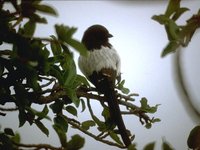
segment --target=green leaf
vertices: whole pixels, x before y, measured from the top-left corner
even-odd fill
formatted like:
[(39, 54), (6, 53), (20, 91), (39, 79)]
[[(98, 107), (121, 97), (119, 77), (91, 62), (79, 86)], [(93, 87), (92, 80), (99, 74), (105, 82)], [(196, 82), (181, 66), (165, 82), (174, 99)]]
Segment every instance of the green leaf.
[(71, 39), (73, 35), (77, 30), (77, 28), (71, 27), (67, 27), (67, 31), (66, 35), (65, 35), (67, 40), (66, 41), (69, 39)]
[(70, 87), (66, 88), (65, 89), (65, 90), (67, 94), (67, 95), (72, 101), (75, 105), (77, 108), (79, 106), (80, 102), (80, 101), (77, 96), (76, 94), (76, 90), (75, 89), (71, 89)]
[(67, 41), (72, 38), (73, 34), (76, 32), (77, 28), (66, 26), (62, 24), (60, 25), (56, 24), (55, 26), (56, 32), (58, 36), (58, 40), (59, 39), (64, 42), (68, 42)]
[(66, 119), (61, 115), (59, 115), (54, 118), (54, 122), (58, 127), (59, 125), (59, 128), (63, 131), (61, 132), (65, 132), (66, 133), (68, 129), (68, 123)]
[(149, 106), (147, 102), (148, 102), (146, 98), (143, 97), (140, 101), (141, 105), (141, 109), (144, 110), (148, 109), (149, 107)]
[(173, 15), (172, 20), (176, 21), (182, 14), (189, 10), (188, 8), (182, 7), (184, 8), (179, 8), (179, 9), (175, 11), (177, 12)]
[(179, 34), (178, 36), (179, 32), (179, 28), (177, 24), (172, 20), (169, 20), (165, 27), (168, 37), (169, 40), (172, 41), (178, 41), (179, 39)]
[(83, 138), (79, 135), (73, 135), (71, 140), (67, 143), (67, 146), (68, 150), (77, 150), (81, 149), (84, 145), (85, 141), (84, 138)]
[(87, 54), (87, 50), (85, 46), (80, 42), (74, 39), (72, 39), (73, 34), (76, 32), (77, 28), (71, 27), (71, 28), (67, 26), (60, 24), (62, 25), (57, 25), (59, 24), (55, 25), (55, 29), (58, 37), (59, 40), (60, 38), (60, 40), (65, 42), (76, 50), (82, 55), (86, 56)]
[(94, 121), (92, 120), (89, 120), (82, 122), (82, 128), (85, 130), (89, 130), (89, 128), (95, 126), (96, 125)]
[(188, 20), (187, 19), (187, 23), (186, 25), (182, 27), (182, 29), (180, 33), (180, 35), (182, 42), (182, 46), (186, 47), (191, 40), (196, 30), (200, 27), (198, 22), (200, 17), (200, 11), (198, 11), (198, 13), (194, 15)]
[(168, 24), (168, 29), (170, 30), (166, 30), (168, 35), (168, 39), (171, 41), (176, 40), (178, 42), (180, 39), (179, 35), (180, 29), (180, 28), (174, 21), (170, 20)]
[(55, 36), (52, 35), (51, 38), (54, 40), (50, 42), (51, 49), (55, 57), (55, 55), (60, 55), (62, 51), (60, 43), (58, 41)]
[(197, 127), (194, 127), (191, 131), (187, 140), (187, 144), (189, 148), (193, 149), (197, 149), (200, 148), (200, 126), (195, 126)]
[(42, 0), (39, 0), (31, 2), (34, 4), (38, 4), (41, 3)]
[(123, 145), (123, 144), (120, 139), (116, 133), (110, 131), (109, 134), (112, 139), (116, 142), (121, 145)]
[(13, 136), (15, 135), (12, 129), (10, 128), (5, 128), (4, 131), (5, 134)]
[(16, 143), (20, 143), (21, 140), (20, 135), (19, 133), (15, 133), (15, 134), (12, 138), (11, 136), (11, 140), (15, 142)]
[(129, 89), (124, 87), (125, 81), (126, 80), (122, 80), (117, 86), (117, 87), (122, 93), (127, 94), (131, 91)]
[(176, 9), (177, 11), (180, 7), (180, 1), (182, 0), (170, 0), (168, 4), (168, 6), (165, 13), (166, 16), (169, 17), (174, 13), (176, 12)]
[(155, 144), (155, 142), (154, 142), (147, 144), (144, 148), (144, 150), (154, 150)]
[(67, 36), (69, 35), (68, 32), (70, 28), (69, 27), (62, 24), (60, 25), (56, 24), (55, 27), (56, 32), (59, 40), (63, 41), (67, 41), (69, 37)]
[(62, 147), (66, 147), (67, 143), (66, 133), (64, 132), (63, 131), (61, 127), (57, 124), (54, 124), (53, 127), (57, 134), (59, 138), (60, 142), (62, 146)]
[(31, 116), (34, 116), (31, 118), (35, 118), (35, 116), (38, 116), (37, 120), (40, 120), (44, 118), (50, 120), (52, 119), (48, 116), (47, 115), (49, 111), (47, 106), (45, 105), (42, 111), (40, 112), (30, 107), (26, 107), (26, 109)]
[(26, 115), (24, 111), (19, 111), (19, 116), (18, 114), (19, 122), (19, 127), (21, 127), (25, 124), (26, 120)]
[(64, 53), (68, 54), (72, 54), (70, 50), (71, 49), (69, 49), (67, 44), (63, 44), (62, 42), (61, 46), (63, 50)]
[(127, 88), (124, 87), (121, 89), (122, 93), (127, 94), (131, 91)]
[(156, 112), (159, 105), (152, 106), (154, 107), (149, 106), (147, 99), (143, 97), (140, 101), (141, 105), (141, 110), (142, 110), (149, 113), (155, 113)]
[(150, 123), (146, 123), (145, 127), (148, 129), (150, 129), (152, 126), (152, 124)]
[[(68, 87), (72, 86), (76, 78), (76, 68), (75, 63), (73, 59), (71, 57), (67, 57), (68, 59), (66, 60), (68, 60), (65, 64), (67, 65), (63, 65), (66, 67), (63, 68), (65, 71), (63, 75), (64, 82), (64, 86), (67, 87)], [(69, 59), (71, 58), (71, 60)]]
[(77, 74), (76, 77), (76, 81), (77, 81), (83, 84), (83, 85), (90, 86), (89, 83), (85, 77)]
[(53, 67), (54, 64), (57, 64), (63, 61), (64, 58), (62, 54), (58, 55), (56, 55), (52, 57), (49, 57), (48, 59), (49, 65), (50, 63)]
[(14, 88), (16, 95), (15, 99), (16, 97), (16, 105), (20, 108), (18, 109), (23, 111), (23, 109), (24, 109), (27, 104), (28, 106), (29, 101), (28, 103), (27, 96), (28, 92), (27, 91), (22, 83), (17, 82), (15, 86), (14, 84)]
[(75, 108), (72, 106), (67, 106), (66, 109), (66, 111), (75, 116), (77, 116), (77, 112), (76, 108)]
[(168, 142), (164, 141), (163, 140), (162, 149), (165, 150), (174, 150), (170, 145)]
[(80, 42), (74, 39), (68, 39), (67, 41), (67, 45), (68, 44), (80, 53), (80, 55), (87, 56), (88, 53), (86, 52), (88, 52), (85, 46), (83, 46), (85, 45)]
[(150, 122), (154, 123), (162, 121), (158, 118), (152, 118), (154, 119)]
[(63, 80), (63, 74), (61, 70), (58, 66), (54, 65), (52, 67), (51, 65), (49, 72), (50, 70), (50, 75), (51, 75), (57, 79), (60, 85), (63, 85), (64, 81)]
[(164, 49), (161, 55), (163, 57), (164, 57), (168, 54), (176, 51), (177, 49), (180, 45), (180, 44), (175, 41), (170, 41)]
[(138, 150), (136, 148), (136, 144), (131, 144), (130, 146), (129, 144), (128, 150)]
[(30, 19), (34, 22), (42, 23), (46, 24), (47, 22), (47, 21), (44, 17), (40, 17), (40, 16), (36, 14), (32, 14), (30, 17)]
[(60, 100), (56, 100), (53, 104), (50, 105), (50, 107), (54, 113), (58, 114), (61, 113), (64, 105), (64, 102)]
[(110, 112), (108, 107), (104, 107), (103, 111), (102, 112), (102, 116), (106, 119), (104, 120), (108, 120), (110, 117)]
[(33, 36), (36, 28), (36, 22), (34, 22), (31, 20), (29, 20), (24, 26), (24, 36), (31, 37)]
[(152, 19), (156, 21), (162, 25), (164, 25), (168, 23), (170, 19), (165, 15), (155, 15), (151, 17), (153, 18)]
[(47, 115), (49, 111), (48, 107), (47, 106), (46, 104), (41, 112), (36, 112), (35, 115), (38, 116), (39, 121), (40, 120), (44, 118), (49, 119), (50, 119)]
[(76, 32), (77, 28), (72, 27), (71, 29), (69, 26), (66, 26), (62, 24), (60, 25), (56, 24), (55, 27), (55, 29), (59, 40), (60, 39), (62, 41), (66, 42), (70, 39), (71, 39), (74, 33)]
[(72, 38), (73, 34), (77, 31), (77, 28), (73, 27), (72, 27), (70, 28), (69, 28), (66, 36), (69, 38)]
[(92, 118), (94, 121), (98, 126), (98, 130), (100, 131), (104, 131), (106, 128), (107, 130), (107, 128), (104, 122), (103, 122), (95, 116), (93, 114)]
[(45, 134), (48, 136), (49, 135), (49, 131), (40, 120), (35, 120), (35, 123), (40, 130)]
[(81, 105), (82, 105), (82, 109), (81, 112), (85, 111), (86, 107), (85, 101), (82, 99), (80, 99)]
[(34, 4), (35, 9), (44, 13), (45, 13), (56, 16), (58, 15), (55, 9), (50, 6), (46, 5), (40, 5), (42, 4), (38, 5), (40, 4)]

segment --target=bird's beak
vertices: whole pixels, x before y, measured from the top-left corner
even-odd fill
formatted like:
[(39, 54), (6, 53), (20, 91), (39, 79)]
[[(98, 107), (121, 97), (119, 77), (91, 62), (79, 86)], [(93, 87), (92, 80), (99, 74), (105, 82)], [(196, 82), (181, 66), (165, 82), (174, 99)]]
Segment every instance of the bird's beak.
[(113, 35), (109, 33), (108, 35), (108, 39), (109, 38), (113, 37)]

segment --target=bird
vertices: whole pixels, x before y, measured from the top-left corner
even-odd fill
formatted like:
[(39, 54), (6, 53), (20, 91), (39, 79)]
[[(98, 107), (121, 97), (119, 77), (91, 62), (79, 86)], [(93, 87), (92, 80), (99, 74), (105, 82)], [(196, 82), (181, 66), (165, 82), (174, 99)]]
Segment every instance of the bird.
[(82, 42), (85, 46), (88, 51), (88, 55), (84, 56), (80, 55), (78, 59), (78, 65), (81, 71), (86, 77), (96, 88), (99, 93), (104, 94), (105, 99), (108, 104), (111, 122), (113, 122), (117, 126), (123, 142), (124, 143), (127, 148), (131, 143), (130, 137), (123, 120), (120, 109), (117, 99), (117, 97), (115, 89), (115, 83), (117, 78), (122, 76), (121, 75), (121, 61), (119, 55), (112, 45), (110, 44), (109, 39), (109, 38), (113, 37), (113, 35), (109, 33), (109, 32), (105, 26), (99, 24), (95, 24), (87, 28), (83, 35), (82, 40)]

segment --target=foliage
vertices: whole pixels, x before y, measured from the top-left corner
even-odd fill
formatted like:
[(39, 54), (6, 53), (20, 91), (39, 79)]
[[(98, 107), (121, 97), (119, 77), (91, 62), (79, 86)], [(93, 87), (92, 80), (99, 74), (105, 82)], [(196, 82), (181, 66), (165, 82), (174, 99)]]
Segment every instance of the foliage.
[[(187, 90), (187, 87), (182, 74), (183, 74), (181, 66), (180, 56), (180, 52), (177, 50), (181, 47), (187, 47), (197, 29), (200, 27), (200, 10), (190, 18), (187, 20), (185, 25), (179, 25), (178, 26), (177, 21), (181, 16), (183, 14), (187, 11), (189, 11), (189, 9), (185, 7), (181, 7), (181, 0), (170, 0), (167, 8), (164, 14), (159, 15), (155, 15), (151, 18), (153, 19), (163, 25), (164, 25), (167, 35), (169, 41), (167, 45), (164, 49), (161, 55), (163, 57), (173, 52), (174, 54), (176, 51), (175, 64), (177, 77), (177, 82), (180, 86), (179, 87), (182, 92), (182, 93), (187, 99), (187, 106), (185, 107), (191, 107), (194, 115), (199, 117), (200, 119), (200, 113), (194, 106)], [(189, 148), (194, 149), (200, 149), (200, 145), (199, 141), (200, 137), (200, 132), (199, 125), (198, 125), (192, 129), (188, 138), (187, 143)], [(165, 141), (163, 144), (163, 149), (172, 149)]]
[(184, 25), (179, 25), (178, 26), (177, 21), (181, 16), (181, 15), (187, 11), (189, 11), (189, 9), (185, 7), (180, 7), (180, 4), (181, 0), (170, 0), (167, 8), (165, 12), (165, 14), (158, 15), (154, 15), (152, 18), (161, 24), (165, 26), (165, 28), (167, 35), (169, 41), (167, 45), (164, 49), (161, 56), (163, 57), (170, 53), (174, 52), (181, 46), (186, 47), (189, 43), (195, 32), (200, 26), (200, 10), (189, 19), (188, 19), (186, 24)]
[[(109, 112), (104, 97), (97, 92), (95, 88), (91, 87), (86, 78), (76, 73), (76, 66), (73, 57), (73, 49), (83, 55), (88, 55), (85, 47), (77, 40), (73, 38), (73, 34), (77, 31), (77, 28), (71, 27), (61, 24), (56, 24), (55, 27), (56, 34), (46, 38), (40, 38), (33, 37), (38, 23), (47, 24), (46, 18), (42, 17), (40, 13), (45, 13), (49, 15), (57, 16), (55, 9), (39, 1), (30, 0), (12, 1), (6, 1), (2, 0), (0, 3), (0, 43), (1, 47), (0, 52), (0, 103), (2, 107), (0, 107), (0, 115), (6, 117), (6, 112), (11, 111), (18, 111), (19, 127), (23, 127), (27, 121), (30, 125), (35, 124), (42, 133), (49, 137), (49, 131), (43, 122), (46, 119), (51, 121), (53, 128), (56, 132), (60, 141), (60, 146), (56, 147), (48, 144), (25, 144), (21, 143), (20, 134), (14, 131), (10, 128), (1, 129), (0, 136), (0, 149), (20, 149), (24, 148), (47, 149), (81, 149), (84, 145), (85, 140), (79, 135), (72, 136), (70, 140), (67, 136), (68, 128), (73, 127), (96, 140), (109, 145), (121, 148), (125, 148), (118, 135), (115, 127), (111, 127), (107, 121), (109, 117)], [(163, 51), (162, 56), (166, 55), (177, 50), (181, 46), (187, 46), (199, 25), (200, 15), (200, 11), (189, 19), (186, 25), (178, 25), (176, 22), (181, 15), (190, 9), (180, 7), (180, 0), (170, 0), (167, 8), (165, 14), (153, 16), (153, 19), (164, 25), (169, 42)], [(140, 102), (140, 107), (133, 104), (139, 94), (130, 93), (130, 90), (124, 86), (126, 80), (121, 80), (116, 86), (119, 104), (125, 107), (126, 111), (122, 112), (123, 115), (130, 114), (137, 116), (139, 120), (147, 129), (151, 128), (152, 124), (160, 121), (159, 118), (149, 117), (149, 114), (155, 114), (159, 105), (150, 106), (146, 97), (139, 98)], [(199, 137), (199, 125), (192, 130), (188, 139), (188, 148), (197, 148), (199, 145), (198, 141)], [(102, 106), (102, 116), (104, 120), (100, 119), (94, 112), (91, 105), (91, 100), (98, 100)], [(79, 114), (78, 109), (81, 106), (82, 114), (87, 108), (91, 117), (89, 120), (80, 121), (76, 120)], [(153, 150), (155, 147), (155, 141), (144, 146), (144, 150)], [(174, 149), (164, 140), (161, 149), (168, 150)], [(4, 9), (6, 4), (13, 5), (14, 11)], [(6, 108), (4, 104), (12, 103), (17, 107), (13, 108)], [(34, 103), (44, 107), (40, 111), (33, 107)], [(131, 150), (136, 150), (136, 144), (131, 144), (128, 149)], [(90, 132), (91, 128), (97, 129), (97, 135)], [(55, 116), (48, 116), (50, 110)], [(11, 46), (6, 50), (4, 44)], [(136, 136), (132, 133), (132, 140)]]
[[(68, 128), (71, 127), (75, 128), (98, 141), (121, 148), (125, 148), (114, 127), (111, 128), (106, 121), (109, 116), (108, 109), (102, 96), (97, 93), (95, 88), (91, 87), (87, 80), (82, 76), (77, 74), (76, 67), (73, 57), (73, 49), (83, 55), (87, 55), (87, 52), (83, 44), (73, 38), (73, 34), (76, 32), (77, 28), (71, 27), (61, 24), (56, 24), (55, 27), (56, 34), (46, 38), (34, 37), (37, 24), (47, 24), (46, 18), (42, 17), (40, 13), (45, 13), (49, 15), (57, 16), (57, 12), (52, 7), (45, 4), (38, 0), (7, 1), (3, 0), (0, 3), (0, 42), (1, 46), (0, 55), (0, 103), (2, 107), (0, 109), (0, 115), (6, 117), (6, 111), (18, 111), (19, 127), (23, 127), (25, 123), (33, 124), (37, 126), (40, 131), (49, 137), (49, 130), (44, 123), (45, 118), (51, 122), (53, 128), (56, 132), (60, 141), (60, 147), (55, 147), (48, 144), (25, 144), (21, 143), (20, 135), (9, 128), (2, 129), (0, 136), (0, 149), (20, 149), (25, 148), (48, 149), (81, 149), (84, 145), (84, 139), (78, 135), (73, 135), (70, 141), (67, 137)], [(118, 96), (119, 104), (125, 107), (127, 111), (123, 114), (131, 114), (137, 116), (142, 124), (145, 124), (146, 128), (150, 128), (153, 123), (161, 121), (155, 117), (150, 118), (147, 114), (156, 112), (158, 105), (151, 107), (146, 98), (141, 98), (141, 107), (134, 105), (134, 96), (138, 96), (138, 94), (129, 94), (130, 90), (124, 87), (125, 79), (116, 85)], [(102, 114), (104, 120), (99, 119), (93, 112), (90, 102), (92, 100), (99, 100), (103, 109)], [(80, 122), (76, 119), (78, 115), (78, 107), (82, 107), (82, 112), (88, 109), (91, 116), (91, 119)], [(15, 108), (6, 108), (4, 104), (11, 103), (15, 105)], [(96, 135), (90, 132), (90, 128), (96, 128), (99, 133)], [(43, 109), (39, 111), (32, 104), (37, 104), (43, 106)], [(7, 10), (5, 5), (9, 5), (13, 6), (14, 10)], [(50, 110), (54, 113), (54, 117), (48, 115)], [(9, 45), (9, 48), (5, 49), (5, 44)], [(107, 140), (107, 137), (111, 137), (112, 140)], [(133, 149), (136, 145), (129, 146)]]

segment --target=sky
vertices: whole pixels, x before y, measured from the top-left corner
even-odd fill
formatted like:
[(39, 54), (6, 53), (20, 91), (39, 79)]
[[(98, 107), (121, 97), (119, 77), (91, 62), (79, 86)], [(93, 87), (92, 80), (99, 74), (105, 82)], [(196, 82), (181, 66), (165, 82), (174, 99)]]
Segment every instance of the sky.
[[(151, 105), (161, 104), (157, 112), (154, 116), (161, 119), (161, 122), (154, 124), (150, 130), (141, 125), (137, 117), (133, 116), (124, 116), (126, 127), (136, 136), (134, 142), (136, 143), (139, 150), (143, 148), (147, 143), (156, 141), (156, 150), (160, 149), (162, 140), (165, 139), (177, 150), (182, 150), (187, 149), (187, 138), (191, 129), (194, 127), (199, 120), (194, 120), (187, 111), (186, 106), (182, 102), (175, 83), (174, 70), (174, 55), (172, 54), (162, 58), (160, 57), (162, 50), (167, 43), (167, 37), (163, 26), (151, 19), (152, 15), (164, 13), (167, 6), (167, 1), (116, 1), (45, 1), (44, 3), (51, 5), (58, 10), (59, 17), (48, 17), (48, 25), (38, 25), (35, 37), (47, 37), (50, 35), (55, 34), (54, 27), (55, 24), (63, 24), (79, 28), (74, 36), (76, 39), (81, 40), (84, 31), (90, 26), (94, 24), (100, 24), (105, 26), (114, 37), (110, 41), (119, 54), (121, 59), (122, 78), (126, 80), (125, 86), (129, 88), (131, 91), (140, 95), (136, 100), (135, 104), (139, 104), (140, 97), (146, 97)], [(200, 64), (199, 55), (199, 42), (200, 34), (198, 31), (194, 36), (190, 44), (187, 48), (181, 49), (183, 52), (183, 65), (187, 82), (195, 104), (199, 106), (200, 102), (198, 99), (200, 85), (198, 80), (200, 73), (198, 64)], [(29, 127), (28, 123), (22, 128), (18, 129), (18, 122), (12, 122), (18, 114), (12, 113), (5, 119), (1, 119), (2, 127), (6, 126), (14, 128), (22, 133), (22, 141), (25, 143), (47, 142), (53, 145), (59, 145), (59, 141), (54, 131), (51, 131), (49, 138), (45, 137), (35, 126)], [(83, 150), (103, 149), (108, 150), (117, 150), (117, 148), (106, 145), (96, 141), (87, 136), (83, 135), (86, 141)], [(197, 12), (200, 6), (200, 0), (194, 0), (190, 1), (183, 1), (181, 6), (189, 7), (191, 10), (183, 15), (179, 22), (183, 24), (192, 14)], [(81, 113), (78, 119), (83, 120), (91, 118), (87, 113)], [(94, 107), (97, 113), (101, 113), (101, 106), (97, 103), (93, 103), (92, 107)], [(81, 133), (74, 129), (69, 129), (69, 133), (68, 138), (77, 133)], [(75, 57), (76, 63), (79, 54), (75, 52)], [(52, 129), (51, 125), (47, 120), (47, 126)]]

